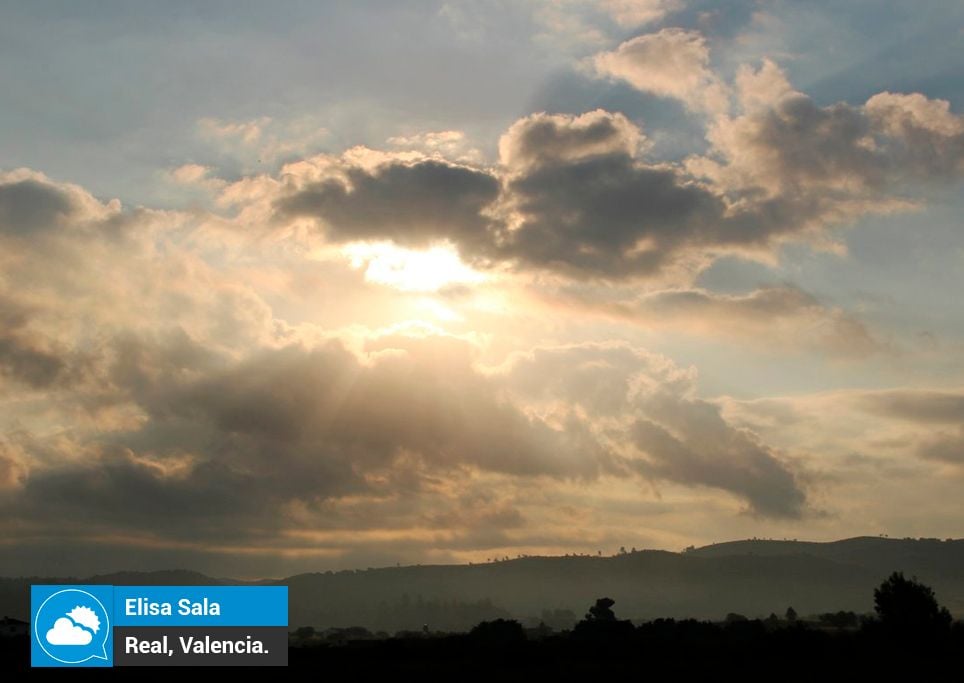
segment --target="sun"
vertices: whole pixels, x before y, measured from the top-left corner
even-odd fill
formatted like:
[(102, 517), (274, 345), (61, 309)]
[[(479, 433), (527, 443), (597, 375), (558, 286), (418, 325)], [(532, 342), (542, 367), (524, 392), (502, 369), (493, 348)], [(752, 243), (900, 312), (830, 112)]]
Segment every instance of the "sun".
[(360, 242), (347, 245), (343, 250), (354, 268), (364, 268), (365, 277), (367, 281), (389, 286), (404, 292), (434, 292), (453, 285), (479, 284), (487, 280), (486, 276), (463, 263), (454, 249), (446, 245), (436, 245), (424, 250), (411, 250), (384, 242)]

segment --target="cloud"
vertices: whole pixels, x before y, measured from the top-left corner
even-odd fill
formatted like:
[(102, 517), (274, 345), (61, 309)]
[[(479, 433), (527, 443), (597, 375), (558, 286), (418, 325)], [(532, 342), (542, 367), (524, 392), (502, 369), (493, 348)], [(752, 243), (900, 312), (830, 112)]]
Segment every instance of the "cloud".
[[(782, 74), (766, 63), (759, 71), (743, 73), (741, 90), (748, 112), (734, 119), (722, 115), (708, 133), (716, 156), (692, 157), (682, 166), (644, 162), (639, 153), (646, 141), (640, 129), (622, 115), (597, 110), (578, 116), (540, 113), (518, 120), (499, 140), (502, 186), (495, 200), (495, 184), (463, 167), (465, 182), (450, 194), (456, 198), (472, 177), (472, 186), (488, 184), (490, 192), (469, 193), (473, 201), (459, 202), (459, 210), (449, 210), (449, 225), (442, 225), (432, 214), (433, 201), (420, 200), (427, 208), (420, 241), (451, 239), (463, 257), (481, 264), (507, 262), (523, 270), (553, 271), (570, 277), (611, 279), (671, 277), (684, 282), (722, 253), (761, 257), (789, 239), (828, 240), (827, 229), (868, 212), (907, 210), (913, 203), (890, 191), (908, 177), (909, 169), (900, 170), (904, 144), (889, 145), (884, 128), (874, 128), (869, 117), (846, 104), (822, 108), (788, 87)], [(398, 214), (397, 225), (417, 222), (417, 210), (390, 192), (382, 192), (370, 203), (382, 212)], [(373, 229), (360, 235), (413, 243), (410, 232), (394, 235), (381, 218), (359, 210)], [(317, 188), (315, 206), (321, 211), (335, 185)], [(399, 167), (399, 174), (415, 176), (418, 164)], [(950, 178), (946, 161), (933, 172)]]
[(22, 461), (22, 454), (8, 444), (0, 440), (0, 492), (7, 490), (12, 490), (21, 487), (27, 471), (27, 467)]
[(876, 415), (904, 421), (919, 428), (907, 436), (907, 440), (915, 444), (917, 455), (925, 460), (954, 465), (964, 465), (964, 393), (952, 391), (897, 389), (888, 391), (861, 393), (856, 398), (857, 407)]
[[(804, 512), (804, 495), (788, 465), (756, 438), (725, 424), (716, 408), (693, 397), (693, 373), (656, 354), (618, 344), (536, 349), (496, 368), (477, 368), (472, 345), (445, 335), (415, 336), (391, 334), (369, 337), (361, 353), (333, 340), (311, 348), (299, 345), (255, 351), (236, 361), (182, 336), (154, 340), (130, 338), (116, 343), (107, 372), (114, 399), (135, 406), (140, 418), (117, 430), (77, 430), (63, 438), (22, 437), (20, 444), (36, 463), (21, 475), (2, 506), (11, 519), (30, 519), (32, 524), (58, 524), (61, 533), (145, 536), (139, 544), (191, 544), (206, 539), (229, 545), (277, 543), (309, 531), (385, 529), (385, 514), (400, 515), (401, 530), (427, 524), (415, 512), (432, 500), (433, 525), (451, 524), (445, 532), (520, 528), (527, 516), (510, 499), (498, 495), (471, 513), (451, 506), (465, 494), (466, 480), (492, 476), (516, 486), (523, 481), (557, 482), (636, 478), (715, 488), (742, 499), (756, 515), (797, 516)], [(661, 425), (712, 462), (712, 475), (678, 463), (639, 435), (637, 421)], [(330, 542), (337, 548), (348, 542), (335, 534)]]
[(205, 180), (211, 171), (210, 167), (192, 163), (179, 166), (171, 171), (171, 177), (176, 182), (186, 184), (190, 184)]
[[(862, 223), (853, 264), (845, 256), (837, 229), (868, 215), (915, 209), (960, 178), (963, 119), (947, 101), (865, 85), (861, 100), (834, 103), (827, 94), (844, 91), (838, 78), (803, 93), (775, 60), (739, 67), (735, 60), (765, 48), (755, 1), (718, 11), (669, 0), (566, 0), (516, 8), (515, 36), (545, 29), (514, 63), (542, 83), (535, 92), (495, 92), (492, 111), (460, 130), (459, 111), (433, 106), (404, 89), (406, 121), (364, 103), (296, 119), (263, 97), (264, 113), (198, 121), (196, 148), (154, 176), (162, 194), (193, 200), (184, 211), (128, 206), (28, 169), (0, 173), (0, 541), (10, 567), (97, 567), (191, 564), (223, 574), (308, 570), (367, 562), (476, 560), (480, 553), (569, 552), (652, 542), (668, 548), (731, 535), (781, 534), (788, 524), (828, 538), (849, 527), (949, 525), (960, 472), (962, 418), (956, 391), (799, 393), (870, 381), (878, 385), (951, 360), (955, 325), (924, 325), (940, 337), (940, 349), (887, 355), (901, 296), (852, 308), (844, 300), (870, 300), (842, 284), (883, 254), (875, 236), (900, 227)], [(425, 23), (462, 33), (456, 61), (465, 66), (511, 35), (482, 8), (450, 4)], [(752, 288), (760, 267), (735, 262), (756, 258), (802, 283), (829, 266), (819, 292), (789, 283)], [(841, 259), (805, 258), (790, 243), (835, 250)], [(936, 213), (933, 234), (921, 243), (951, 245)], [(739, 294), (698, 286), (738, 279)], [(537, 105), (504, 117), (509, 100)], [(839, 521), (818, 521), (814, 510), (827, 507)], [(705, 278), (698, 274), (721, 257), (728, 262)], [(373, 147), (341, 148), (339, 140), (365, 141)]]
[[(618, 344), (588, 344), (556, 348), (544, 348), (514, 357), (509, 365), (509, 385), (532, 400), (552, 403), (565, 397), (594, 420), (605, 422), (608, 434), (620, 434), (619, 444), (612, 447), (623, 455), (620, 462), (626, 467), (656, 481), (665, 480), (692, 486), (707, 486), (730, 492), (746, 502), (750, 511), (759, 516), (797, 518), (805, 514), (807, 494), (791, 466), (750, 431), (733, 427), (723, 417), (719, 406), (694, 397), (695, 372), (680, 368), (660, 355)], [(566, 411), (561, 404), (555, 410)]]
[(53, 627), (46, 632), (46, 641), (52, 645), (80, 646), (89, 645), (92, 640), (92, 634), (88, 631), (78, 626), (74, 625), (72, 621), (66, 617), (62, 617), (57, 619)]
[(964, 427), (957, 434), (943, 434), (926, 439), (919, 447), (918, 452), (920, 456), (926, 459), (956, 465), (964, 465)]
[(642, 473), (655, 477), (725, 489), (746, 499), (755, 515), (794, 518), (801, 516), (806, 496), (794, 475), (770, 450), (748, 434), (725, 426), (719, 416), (719, 409), (704, 402), (691, 403), (686, 419), (695, 430), (680, 439), (660, 425), (647, 420), (639, 420), (634, 427), (635, 443), (647, 458), (636, 462), (636, 466)]
[[(96, 528), (150, 528), (169, 538), (221, 536), (249, 538), (262, 530), (288, 527), (287, 511), (292, 505), (312, 509), (326, 501), (355, 496), (376, 498), (397, 495), (409, 488), (412, 496), (466, 469), (518, 478), (594, 478), (607, 466), (607, 452), (587, 426), (579, 421), (551, 424), (503, 397), (496, 381), (472, 369), (470, 348), (456, 339), (397, 337), (372, 338), (367, 356), (358, 357), (335, 341), (313, 349), (290, 347), (258, 352), (235, 364), (182, 338), (163, 343), (131, 340), (111, 354), (115, 359), (109, 375), (118, 399), (134, 402), (143, 417), (130, 428), (109, 432), (98, 432), (56, 444), (55, 467), (30, 469), (9, 505), (33, 520), (71, 519)], [(65, 452), (86, 455), (71, 461)]]
[(116, 200), (104, 205), (83, 189), (75, 185), (53, 182), (44, 175), (27, 169), (20, 169), (0, 174), (0, 235), (24, 238), (36, 237), (72, 224), (92, 220), (103, 220), (120, 208)]
[(430, 156), (462, 162), (472, 162), (479, 163), (482, 159), (482, 154), (480, 150), (471, 146), (464, 132), (456, 130), (446, 130), (442, 131), (434, 131), (389, 137), (387, 142), (397, 149), (418, 151)]
[(673, 167), (640, 164), (633, 155), (630, 148), (641, 135), (621, 116), (596, 111), (588, 118), (559, 115), (533, 115), (515, 124), (499, 144), (507, 153), (503, 160), (513, 168), (522, 162), (524, 171), (510, 177), (503, 202), (513, 229), (502, 234), (496, 250), (524, 267), (559, 271), (574, 277), (598, 276), (612, 278), (653, 275), (674, 264), (680, 254), (680, 247), (723, 216), (724, 206), (716, 196), (682, 178)]
[(739, 103), (746, 112), (758, 111), (768, 109), (787, 95), (792, 95), (795, 91), (792, 87), (785, 73), (773, 60), (764, 58), (761, 62), (760, 66), (757, 70), (748, 65), (741, 65), (737, 71), (735, 81)]
[[(710, 157), (692, 159), (689, 169), (702, 172), (726, 193), (760, 193), (781, 198), (806, 197), (825, 204), (822, 214), (831, 214), (834, 208), (850, 214), (870, 212), (867, 202), (896, 203), (904, 198), (891, 194), (905, 183), (926, 180), (950, 180), (958, 176), (964, 162), (964, 119), (950, 112), (948, 102), (929, 99), (919, 94), (897, 95), (883, 92), (870, 98), (862, 107), (843, 103), (820, 107), (808, 96), (791, 88), (782, 72), (773, 62), (765, 61), (758, 71), (743, 67), (738, 77), (742, 114), (733, 118), (722, 115), (710, 128), (707, 136), (712, 145)], [(714, 155), (725, 160), (723, 165), (711, 160)]]
[(75, 207), (68, 195), (55, 189), (50, 185), (31, 178), (27, 178), (0, 185), (0, 226), (5, 232), (22, 234), (52, 228), (74, 212)]
[(597, 110), (577, 116), (555, 115), (543, 113), (532, 114), (515, 122), (499, 140), (500, 162), (512, 172), (520, 172), (561, 163), (571, 163), (612, 155), (633, 157), (645, 139), (642, 132), (622, 114)]
[(6, 295), (0, 289), (0, 374), (34, 388), (48, 387), (61, 380), (68, 381), (72, 370), (68, 367), (81, 359), (71, 358), (71, 354), (41, 333), (30, 328), (31, 310), (25, 305)]
[(919, 177), (954, 177), (964, 169), (964, 118), (951, 112), (949, 103), (945, 100), (930, 99), (919, 93), (903, 94), (884, 92), (869, 98), (864, 106), (864, 112), (872, 123), (874, 129), (882, 132), (891, 146), (890, 152), (904, 168), (904, 172)]
[(178, 185), (199, 187), (211, 192), (215, 192), (222, 189), (227, 185), (227, 181), (213, 175), (214, 171), (213, 167), (192, 163), (182, 165), (171, 170), (168, 175), (171, 180)]
[(595, 55), (591, 61), (598, 75), (627, 82), (638, 90), (660, 96), (679, 100), (689, 109), (700, 112), (725, 113), (729, 106), (729, 96), (726, 86), (709, 68), (709, 51), (704, 38), (699, 32), (675, 28), (666, 28), (654, 33), (638, 36), (622, 43), (616, 50)]
[(291, 176), (288, 188), (273, 202), (278, 219), (308, 218), (318, 222), (328, 240), (338, 242), (378, 239), (390, 239), (404, 246), (427, 246), (433, 242), (449, 239), (463, 246), (487, 242), (488, 220), (482, 212), (498, 195), (498, 181), (485, 171), (434, 159), (423, 159), (410, 162), (391, 160), (374, 168), (348, 163), (340, 164), (337, 172), (327, 177), (305, 181)]
[[(695, 274), (724, 254), (771, 259), (786, 240), (830, 241), (833, 228), (868, 212), (907, 209), (932, 185), (953, 181), (959, 175), (961, 120), (944, 101), (883, 92), (864, 103), (823, 106), (794, 89), (775, 62), (738, 72), (731, 110), (713, 109), (702, 94), (687, 105), (709, 115), (708, 150), (681, 163), (656, 160), (640, 124), (617, 112), (533, 113), (507, 126), (491, 165), (467, 154), (465, 136), (451, 130), (395, 136), (387, 151), (356, 147), (337, 154), (292, 157), (279, 171), (249, 174), (222, 186), (211, 167), (187, 163), (170, 177), (191, 184), (218, 183), (216, 212), (128, 209), (27, 169), (0, 175), (0, 395), (2, 419), (0, 498), (4, 530), (37, 545), (78, 532), (98, 543), (141, 548), (144, 553), (300, 554), (314, 558), (363, 549), (420, 555), (535, 542), (563, 547), (579, 537), (550, 499), (566, 494), (586, 530), (600, 517), (621, 506), (649, 504), (647, 511), (702, 505), (720, 516), (741, 506), (758, 521), (807, 518), (822, 494), (821, 471), (810, 458), (860, 429), (860, 444), (923, 456), (910, 459), (918, 471), (958, 462), (960, 420), (953, 392), (867, 398), (860, 424), (806, 431), (795, 419), (729, 411), (727, 400), (701, 397), (695, 369), (616, 338), (659, 341), (662, 330), (816, 353), (816, 357), (864, 357), (885, 347), (855, 315), (790, 284), (729, 295), (695, 287)], [(693, 33), (669, 31), (660, 38), (695, 82), (713, 85), (706, 42)], [(428, 269), (439, 260), (418, 261), (415, 254), (446, 254), (453, 271), (486, 272), (452, 287), (421, 286), (404, 268)], [(351, 268), (352, 253), (370, 264), (398, 257), (404, 286), (387, 287)], [(259, 154), (273, 123), (226, 128), (222, 135)], [(523, 309), (531, 292), (547, 292), (568, 316)], [(428, 306), (449, 307), (451, 335), (432, 327)], [(873, 420), (887, 426), (870, 442)], [(666, 498), (662, 504), (646, 498), (653, 488)], [(726, 384), (710, 373), (706, 387)]]
[(863, 108), (841, 103), (823, 107), (791, 88), (783, 72), (771, 61), (756, 70), (743, 68), (737, 78), (740, 114), (717, 113), (708, 126), (709, 153), (691, 156), (682, 163), (656, 163), (645, 159), (647, 140), (640, 128), (622, 114), (596, 110), (580, 115), (536, 113), (515, 121), (499, 139), (499, 166), (488, 168), (449, 161), (440, 155), (352, 148), (339, 157), (323, 155), (285, 166), (279, 178), (244, 179), (226, 189), (222, 198), (242, 207), (239, 218), (252, 225), (270, 224), (293, 233), (306, 222), (332, 243), (390, 240), (402, 246), (422, 248), (443, 242), (455, 246), (462, 259), (479, 268), (511, 266), (519, 271), (548, 272), (579, 280), (658, 279), (678, 286), (691, 283), (696, 274), (722, 255), (772, 260), (777, 249), (790, 240), (838, 250), (832, 230), (867, 214), (910, 210), (919, 204), (908, 192), (922, 183), (944, 183), (958, 177), (961, 163), (960, 120), (944, 103), (911, 96), (872, 97)]
[(922, 424), (945, 424), (964, 423), (964, 394), (956, 392), (917, 390), (892, 390), (890, 391), (862, 394), (859, 400), (861, 406), (870, 411), (883, 416), (894, 417)]
[(655, 327), (679, 331), (701, 337), (723, 337), (739, 339), (771, 350), (777, 344), (782, 350), (817, 351), (843, 358), (863, 358), (885, 350), (886, 345), (875, 337), (860, 320), (840, 308), (828, 306), (812, 295), (792, 285), (765, 287), (742, 294), (722, 294), (703, 289), (683, 289), (659, 290), (640, 295), (630, 289), (581, 285), (562, 286), (545, 294), (548, 305), (577, 310), (581, 315), (596, 315), (633, 323), (651, 329)]

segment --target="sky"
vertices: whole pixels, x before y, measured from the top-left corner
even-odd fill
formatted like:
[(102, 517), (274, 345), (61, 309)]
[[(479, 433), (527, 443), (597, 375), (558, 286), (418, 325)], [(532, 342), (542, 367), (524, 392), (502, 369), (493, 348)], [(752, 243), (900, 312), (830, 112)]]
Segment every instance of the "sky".
[(655, 548), (672, 550), (739, 538), (962, 537), (960, 492), (964, 479), (964, 194), (964, 8), (960, 3), (644, 0), (420, 1), (410, 2), (0, 2), (0, 575), (81, 575), (127, 569), (186, 568), (239, 579), (388, 564), (483, 562), (491, 558)]

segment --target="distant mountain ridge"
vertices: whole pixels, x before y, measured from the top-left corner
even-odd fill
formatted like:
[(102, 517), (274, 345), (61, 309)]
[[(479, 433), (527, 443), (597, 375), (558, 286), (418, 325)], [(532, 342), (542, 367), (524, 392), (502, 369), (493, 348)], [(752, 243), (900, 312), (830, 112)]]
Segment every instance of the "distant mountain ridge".
[(964, 616), (964, 540), (908, 539), (860, 537), (825, 543), (796, 541), (749, 540), (720, 543), (678, 553), (649, 550), (604, 557), (590, 556), (526, 557), (493, 563), (464, 565), (424, 565), (302, 574), (279, 580), (252, 582), (213, 578), (191, 571), (121, 572), (80, 579), (0, 578), (0, 613), (27, 618), (30, 583), (103, 583), (138, 585), (284, 584), (290, 586), (290, 626), (311, 625), (317, 627), (360, 625), (390, 631), (423, 627), (451, 630), (467, 629), (482, 619), (503, 616), (538, 620), (546, 609), (563, 622), (579, 618), (596, 598), (606, 594), (616, 600), (616, 613), (625, 618), (688, 617), (718, 619), (733, 611), (751, 617), (783, 612), (789, 605), (802, 615), (841, 610), (872, 612), (872, 590), (894, 570), (915, 576), (934, 588), (940, 601), (959, 617)]
[(893, 539), (885, 537), (869, 537), (865, 536), (830, 542), (759, 540), (755, 539), (720, 543), (694, 549), (688, 552), (699, 557), (718, 557), (738, 555), (810, 555), (839, 562), (850, 563), (870, 568), (882, 569), (897, 564), (905, 571), (926, 571), (947, 572), (959, 576), (964, 574), (964, 540), (956, 539), (918, 538)]

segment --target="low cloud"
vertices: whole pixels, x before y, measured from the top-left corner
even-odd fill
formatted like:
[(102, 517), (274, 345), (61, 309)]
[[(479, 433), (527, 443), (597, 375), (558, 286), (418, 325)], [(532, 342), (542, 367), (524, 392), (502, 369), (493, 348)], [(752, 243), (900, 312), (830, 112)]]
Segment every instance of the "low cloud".
[(955, 465), (964, 465), (964, 427), (956, 433), (942, 434), (935, 437), (927, 438), (919, 447), (918, 453), (923, 458)]
[(613, 450), (622, 453), (621, 465), (648, 478), (721, 489), (742, 499), (752, 513), (760, 516), (798, 518), (806, 511), (806, 494), (801, 482), (788, 462), (751, 432), (733, 427), (723, 418), (719, 406), (694, 397), (695, 373), (676, 366), (663, 357), (623, 345), (611, 344), (541, 349), (513, 358), (508, 376), (510, 386), (537, 403), (560, 412), (558, 419), (565, 419), (572, 408), (555, 402), (565, 396), (584, 414), (606, 425), (606, 433), (619, 436)]
[(947, 424), (964, 423), (964, 393), (920, 390), (893, 390), (862, 395), (858, 401), (867, 410), (886, 417), (897, 418), (921, 424)]
[(863, 358), (886, 350), (887, 346), (873, 335), (861, 321), (840, 308), (828, 306), (809, 293), (790, 285), (760, 288), (744, 294), (722, 294), (702, 289), (661, 290), (641, 295), (618, 288), (578, 286), (562, 287), (544, 295), (549, 306), (578, 310), (580, 314), (602, 316), (651, 328), (657, 327), (702, 337), (739, 339), (768, 349), (777, 345), (783, 350), (816, 351), (840, 358)]
[(900, 420), (916, 427), (908, 436), (908, 441), (915, 444), (917, 455), (926, 460), (953, 465), (964, 465), (964, 393), (951, 391), (911, 390), (893, 390), (861, 394), (856, 399), (858, 407), (872, 414), (887, 418)]

